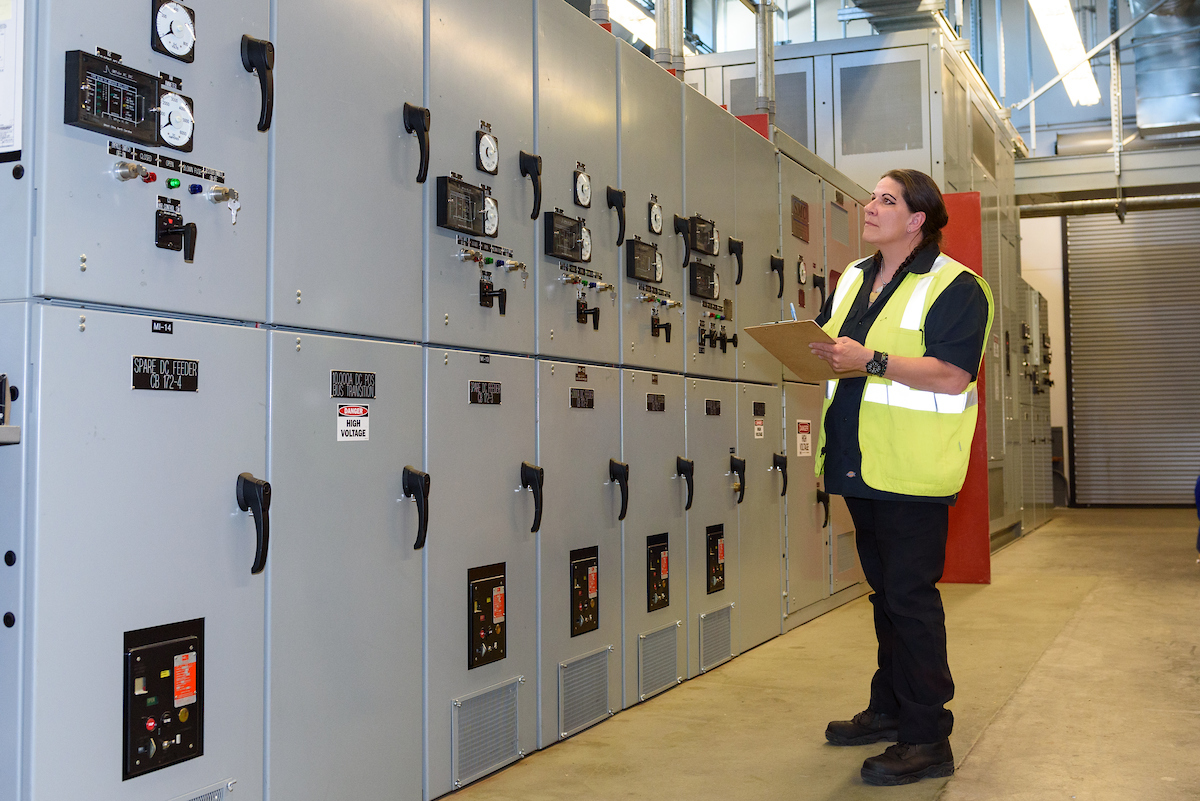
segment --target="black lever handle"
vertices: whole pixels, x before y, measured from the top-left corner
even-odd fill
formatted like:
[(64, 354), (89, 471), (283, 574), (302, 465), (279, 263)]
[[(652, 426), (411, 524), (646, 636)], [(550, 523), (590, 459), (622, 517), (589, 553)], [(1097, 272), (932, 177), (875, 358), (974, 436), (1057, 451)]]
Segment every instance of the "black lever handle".
[(0, 445), (20, 444), (20, 427), (12, 424), (12, 415), (11, 404), (19, 398), (19, 391), (17, 387), (10, 385), (7, 374), (0, 373), (0, 429), (6, 429), (0, 431)]
[(580, 298), (577, 302), (577, 323), (586, 324), (590, 315), (592, 319), (593, 330), (598, 330), (600, 310), (598, 306), (590, 309), (587, 306), (586, 300)]
[(746, 482), (746, 461), (731, 455), (730, 460), (731, 471), (738, 475), (739, 479), (738, 496), (737, 504), (741, 504), (744, 498)]
[(415, 498), (418, 512), (418, 533), (414, 546), (414, 550), (422, 549), (425, 545), (428, 529), (429, 509), (428, 500), (431, 480), (429, 475), (411, 466), (404, 466), (402, 473), (402, 489), (405, 497)]
[(498, 298), (499, 316), (505, 316), (506, 312), (506, 305), (507, 293), (505, 288), (493, 289), (491, 283), (485, 280), (481, 280), (479, 294), (481, 307), (491, 307), (491, 298)]
[(408, 134), (413, 134), (418, 138), (420, 153), (420, 165), (416, 179), (416, 183), (424, 183), (427, 178), (430, 157), (429, 140), (429, 132), (431, 120), (431, 115), (428, 109), (405, 102), (403, 106), (403, 118), (405, 130)]
[(778, 273), (779, 283), (777, 298), (782, 298), (784, 289), (784, 261), (781, 257), (773, 256), (770, 259), (770, 270)]
[(685, 511), (690, 510), (693, 502), (694, 476), (694, 461), (677, 456), (676, 464), (677, 474), (685, 477), (687, 488), (687, 500), (685, 506)]
[(821, 294), (821, 300), (819, 308), (823, 310), (826, 303), (826, 280), (824, 275), (814, 275), (812, 280), (813, 282), (813, 288), (819, 290)]
[(269, 546), (269, 510), (271, 499), (271, 487), (268, 482), (254, 477), (251, 473), (246, 472), (238, 475), (236, 487), (236, 498), (241, 511), (250, 511), (254, 517), (257, 537), (256, 553), (251, 570), (252, 575), (263, 572), (267, 558)]
[(617, 482), (620, 488), (621, 494), (621, 507), (618, 520), (623, 521), (627, 513), (629, 493), (628, 492), (629, 468), (628, 464), (620, 462), (610, 458), (609, 471), (610, 480)]
[(737, 274), (735, 281), (735, 285), (740, 285), (743, 275), (743, 265), (744, 241), (730, 237), (728, 240), (728, 249), (731, 255), (735, 256), (738, 265)]
[(542, 197), (542, 185), (541, 181), (542, 167), (542, 161), (540, 156), (520, 150), (519, 161), (521, 176), (530, 178), (533, 184), (534, 192), (534, 206), (530, 218), (535, 220), (540, 216)]
[(257, 72), (259, 80), (262, 100), (259, 120), (257, 126), (257, 131), (264, 132), (270, 128), (273, 114), (273, 71), (275, 56), (274, 48), (271, 42), (243, 35), (241, 41), (241, 60), (246, 72)]
[(662, 323), (657, 316), (652, 316), (651, 334), (654, 338), (659, 336), (660, 331), (665, 333), (665, 341), (669, 344), (671, 340), (672, 323)]
[(787, 472), (788, 463), (786, 455), (782, 454), (773, 454), (773, 467), (781, 472), (783, 480), (782, 489), (780, 495), (781, 497), (786, 496), (787, 492), (788, 479)]
[(822, 528), (828, 527), (830, 520), (830, 497), (828, 493), (818, 488), (817, 493), (817, 502), (824, 506), (825, 516)]
[(528, 462), (521, 462), (521, 484), (523, 488), (531, 488), (534, 496), (535, 510), (534, 520), (531, 529), (531, 533), (536, 533), (540, 528), (543, 504), (544, 469)]
[(607, 202), (610, 209), (614, 208), (617, 210), (619, 225), (619, 230), (616, 244), (619, 248), (624, 244), (626, 221), (625, 213), (626, 207), (626, 192), (610, 186), (607, 189)]
[(691, 244), (689, 220), (678, 215), (674, 215), (674, 232), (684, 237), (685, 245), (685, 252), (682, 267), (686, 270), (690, 263), (690, 258)]
[(161, 232), (162, 234), (177, 235), (182, 235), (183, 239), (183, 255), (185, 263), (192, 263), (194, 259), (198, 230), (196, 223), (190, 222), (183, 225), (164, 228)]

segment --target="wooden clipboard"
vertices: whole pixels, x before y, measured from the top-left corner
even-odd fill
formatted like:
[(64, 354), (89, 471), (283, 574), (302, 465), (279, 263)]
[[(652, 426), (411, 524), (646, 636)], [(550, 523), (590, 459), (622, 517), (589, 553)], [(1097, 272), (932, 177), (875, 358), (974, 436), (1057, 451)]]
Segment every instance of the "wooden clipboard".
[(816, 342), (833, 343), (833, 339), (812, 320), (804, 320), (761, 324), (745, 328), (745, 332), (803, 381), (811, 383), (816, 383), (827, 380), (866, 376), (866, 372), (856, 371), (836, 373), (827, 362), (820, 359), (809, 350), (809, 344)]

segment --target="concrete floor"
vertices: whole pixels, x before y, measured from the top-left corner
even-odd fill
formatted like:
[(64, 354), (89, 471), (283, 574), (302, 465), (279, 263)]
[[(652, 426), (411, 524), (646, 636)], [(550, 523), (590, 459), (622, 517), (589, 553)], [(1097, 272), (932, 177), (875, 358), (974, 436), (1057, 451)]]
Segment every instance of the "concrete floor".
[(862, 597), (699, 677), (456, 793), (455, 801), (574, 799), (722, 799), (916, 800), (1037, 799), (1117, 800), (1200, 799), (1200, 570), (1195, 549), (1197, 522), (1195, 510), (1105, 510), (1059, 510), (1054, 520), (993, 556), (991, 585), (944, 585), (951, 667), (956, 680), (954, 747), (957, 775), (896, 788), (866, 787), (858, 777), (862, 760), (882, 750), (880, 745), (840, 748), (825, 744), (823, 732), (828, 719), (848, 717), (865, 707), (875, 648), (869, 601)]

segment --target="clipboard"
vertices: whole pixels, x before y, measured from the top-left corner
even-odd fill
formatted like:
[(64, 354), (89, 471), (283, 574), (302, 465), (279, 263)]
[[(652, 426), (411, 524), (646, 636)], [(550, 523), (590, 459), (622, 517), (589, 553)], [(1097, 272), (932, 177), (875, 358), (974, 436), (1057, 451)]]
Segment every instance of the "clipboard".
[(834, 379), (861, 377), (868, 375), (862, 371), (835, 372), (828, 363), (820, 359), (809, 350), (808, 343), (819, 342), (830, 343), (834, 341), (815, 321), (811, 320), (774, 322), (748, 327), (743, 330), (804, 382), (814, 383)]

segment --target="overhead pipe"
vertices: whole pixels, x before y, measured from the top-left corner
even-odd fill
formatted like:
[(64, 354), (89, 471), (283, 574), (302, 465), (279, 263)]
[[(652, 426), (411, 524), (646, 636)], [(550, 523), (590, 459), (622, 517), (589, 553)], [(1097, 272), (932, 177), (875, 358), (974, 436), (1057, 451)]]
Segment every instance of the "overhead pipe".
[(685, 68), (684, 53), (684, 0), (669, 0), (670, 6), (670, 46), (672, 61), (672, 67), (675, 71), (676, 77), (683, 81)]
[(774, 20), (776, 8), (772, 0), (758, 3), (755, 11), (756, 15), (756, 113), (767, 114), (770, 123), (774, 123), (776, 107), (775, 95), (774, 46)]
[(1136, 197), (1095, 199), (1023, 205), (1019, 207), (1019, 216), (1023, 219), (1043, 217), (1072, 216), (1113, 213), (1123, 221), (1126, 213), (1130, 211), (1141, 211), (1195, 208), (1200, 207), (1200, 193)]
[(655, 5), (656, 39), (654, 54), (654, 61), (666, 70), (673, 70), (673, 65), (671, 45), (671, 8), (674, 0), (656, 0)]
[(609, 6), (607, 0), (592, 0), (590, 8), (590, 18), (599, 25), (608, 25), (612, 23), (609, 14)]

